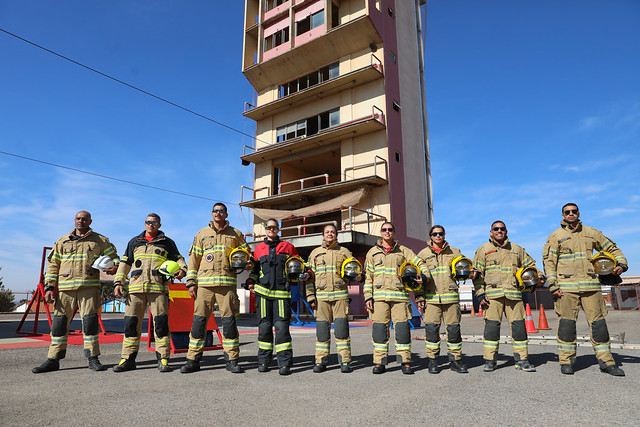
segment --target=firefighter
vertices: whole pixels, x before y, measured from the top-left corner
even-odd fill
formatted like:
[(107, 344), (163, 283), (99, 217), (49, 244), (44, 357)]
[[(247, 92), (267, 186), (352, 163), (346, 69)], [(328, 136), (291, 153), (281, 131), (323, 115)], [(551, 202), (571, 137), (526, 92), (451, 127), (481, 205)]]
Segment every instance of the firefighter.
[[(195, 237), (189, 253), (188, 269), (186, 277), (188, 292), (195, 299), (193, 322), (189, 340), (189, 346), (186, 363), (180, 369), (181, 374), (199, 371), (206, 337), (206, 325), (216, 303), (221, 311), (223, 330), (223, 346), (227, 370), (233, 373), (242, 373), (244, 369), (238, 364), (239, 352), (239, 334), (236, 321), (240, 306), (237, 291), (237, 274), (229, 265), (228, 255), (234, 249), (240, 247), (248, 249), (245, 239), (240, 231), (229, 225), (227, 208), (224, 203), (215, 203), (211, 214), (213, 219), (208, 226), (199, 230)], [(246, 268), (252, 269), (249, 263)]]
[[(86, 211), (79, 211), (75, 216), (75, 229), (56, 241), (48, 257), (48, 265), (44, 280), (45, 302), (54, 302), (54, 314), (51, 329), (51, 343), (46, 361), (40, 366), (33, 368), (32, 373), (40, 373), (59, 370), (59, 360), (66, 356), (68, 328), (76, 309), (79, 311), (82, 321), (84, 345), (84, 353), (88, 360), (90, 370), (101, 371), (107, 369), (99, 362), (99, 312), (102, 301), (99, 270), (91, 266), (101, 257), (109, 257), (103, 271), (111, 276), (117, 271), (118, 257), (115, 248), (106, 237), (94, 232), (90, 227), (92, 221), (91, 214)], [(55, 293), (56, 283), (58, 293)]]
[[(467, 367), (462, 363), (462, 339), (460, 327), (461, 315), (459, 304), (458, 280), (466, 280), (466, 277), (456, 277), (453, 261), (462, 257), (460, 250), (449, 245), (445, 238), (445, 228), (440, 225), (434, 225), (429, 232), (430, 240), (427, 247), (418, 253), (418, 257), (422, 260), (430, 272), (434, 280), (426, 283), (424, 292), (425, 300), (424, 304), (420, 304), (424, 312), (426, 352), (428, 360), (428, 372), (435, 375), (439, 372), (437, 359), (440, 351), (440, 325), (443, 319), (447, 329), (447, 351), (451, 370), (460, 373), (468, 373)], [(468, 278), (474, 279), (477, 274), (471, 267), (469, 262)]]
[(616, 365), (610, 350), (610, 338), (605, 318), (607, 311), (601, 292), (601, 283), (603, 276), (599, 279), (592, 263), (593, 251), (606, 251), (615, 265), (611, 272), (612, 278), (619, 278), (620, 274), (628, 269), (628, 263), (621, 250), (600, 231), (582, 224), (578, 206), (574, 203), (567, 203), (562, 208), (562, 217), (561, 226), (550, 235), (543, 250), (544, 267), (550, 291), (555, 299), (555, 310), (559, 318), (557, 336), (559, 359), (562, 374), (572, 375), (576, 354), (576, 321), (581, 306), (591, 330), (591, 341), (601, 371), (614, 376), (625, 376), (624, 371)]
[[(268, 372), (273, 355), (274, 345), (273, 328), (275, 328), (275, 351), (280, 375), (290, 375), (293, 362), (293, 355), (290, 331), (291, 303), (290, 280), (299, 280), (299, 276), (303, 273), (303, 263), (297, 258), (297, 251), (291, 243), (280, 240), (278, 235), (279, 229), (278, 221), (272, 218), (265, 222), (266, 236), (263, 242), (259, 243), (254, 250), (255, 265), (247, 282), (249, 289), (254, 290), (256, 294), (257, 309), (259, 314), (258, 353), (259, 372)], [(292, 261), (291, 271), (287, 271), (287, 260), (296, 256)]]
[(316, 310), (316, 339), (315, 362), (313, 372), (320, 373), (325, 371), (328, 363), (331, 338), (330, 333), (331, 325), (333, 321), (336, 345), (341, 372), (346, 373), (352, 372), (351, 361), (351, 351), (348, 316), (349, 310), (349, 294), (347, 286), (350, 278), (341, 276), (343, 264), (354, 259), (350, 251), (337, 243), (337, 227), (333, 224), (327, 224), (323, 230), (323, 240), (322, 245), (312, 251), (307, 264), (311, 271), (311, 276), (306, 282), (306, 295), (307, 301), (312, 309)]
[[(401, 245), (395, 240), (395, 226), (390, 222), (384, 222), (381, 227), (381, 236), (376, 245), (367, 252), (365, 263), (365, 277), (364, 292), (365, 304), (371, 315), (373, 322), (372, 330), (374, 374), (381, 374), (385, 372), (386, 368), (389, 343), (389, 333), (390, 321), (394, 321), (396, 357), (401, 365), (402, 374), (414, 374), (411, 365), (411, 339), (409, 322), (412, 316), (411, 312), (409, 291), (403, 285), (399, 272), (400, 267), (408, 261), (419, 267), (424, 263), (409, 249)], [(421, 287), (426, 278), (419, 274), (415, 279), (416, 285)], [(416, 290), (415, 294), (418, 304), (424, 300), (421, 290)]]
[(525, 323), (525, 309), (522, 300), (522, 294), (518, 287), (516, 276), (517, 271), (520, 267), (535, 266), (535, 261), (526, 253), (525, 249), (514, 243), (510, 242), (507, 236), (507, 227), (503, 221), (496, 221), (491, 225), (489, 241), (478, 248), (475, 254), (473, 263), (478, 273), (474, 281), (477, 299), (484, 309), (485, 326), (484, 331), (484, 372), (490, 372), (495, 371), (499, 345), (501, 320), (504, 312), (510, 324), (513, 349), (516, 369), (528, 372), (536, 372), (535, 368), (528, 360), (528, 339)]
[(148, 304), (153, 317), (156, 354), (159, 372), (171, 372), (168, 362), (170, 354), (170, 334), (168, 321), (169, 301), (168, 277), (163, 272), (161, 267), (169, 260), (178, 264), (179, 268), (176, 272), (167, 272), (179, 280), (186, 275), (187, 266), (174, 241), (166, 236), (160, 229), (161, 221), (159, 214), (149, 213), (144, 222), (145, 231), (129, 241), (114, 280), (114, 295), (118, 297), (122, 296), (127, 275), (131, 272), (129, 282), (124, 321), (124, 336), (120, 363), (112, 368), (114, 372), (122, 372), (136, 369), (135, 360), (139, 349), (143, 318)]

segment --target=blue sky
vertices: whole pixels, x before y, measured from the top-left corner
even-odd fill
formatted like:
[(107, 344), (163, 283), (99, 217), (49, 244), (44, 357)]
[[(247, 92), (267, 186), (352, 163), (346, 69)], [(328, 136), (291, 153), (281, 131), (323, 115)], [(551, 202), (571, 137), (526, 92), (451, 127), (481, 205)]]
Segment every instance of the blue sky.
[[(506, 221), (511, 239), (524, 246), (539, 263), (545, 239), (559, 225), (561, 204), (570, 200), (580, 204), (583, 222), (602, 230), (621, 247), (630, 260), (630, 274), (640, 275), (640, 174), (638, 170), (640, 126), (640, 1), (521, 1), (429, 0), (425, 60), (435, 219), (447, 228), (447, 239), (470, 256), (487, 239), (490, 222), (499, 218)], [(253, 214), (238, 208), (241, 184), (251, 186), (253, 169), (241, 166), (239, 157), (249, 138), (166, 104), (61, 59), (0, 32), (0, 150), (118, 178), (228, 202), (232, 224), (248, 233)], [(243, 105), (255, 95), (241, 72), (243, 2), (239, 1), (0, 1), (0, 28), (251, 135), (254, 123), (242, 116)], [(107, 180), (0, 154), (0, 264), (5, 285), (16, 291), (36, 288), (42, 249), (73, 228), (73, 214), (83, 208), (93, 213), (93, 229), (109, 237), (121, 253), (130, 237), (142, 231), (144, 217), (151, 211), (161, 214), (164, 230), (186, 255), (195, 232), (208, 222), (212, 202)]]

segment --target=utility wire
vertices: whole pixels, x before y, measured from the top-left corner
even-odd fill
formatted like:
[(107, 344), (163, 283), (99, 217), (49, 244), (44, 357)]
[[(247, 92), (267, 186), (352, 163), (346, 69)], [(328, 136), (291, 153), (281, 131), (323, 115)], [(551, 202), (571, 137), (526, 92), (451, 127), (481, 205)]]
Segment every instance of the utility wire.
[[(131, 181), (113, 177), (92, 172), (66, 166), (41, 160), (19, 155), (3, 151), (0, 151), (1, 154), (47, 165), (93, 176), (142, 187), (189, 197), (216, 202), (220, 202), (220, 200), (210, 198), (172, 190), (160, 187), (143, 184)], [(223, 203), (237, 206), (240, 204), (237, 203), (222, 201)]]
[(21, 37), (0, 27), (0, 31), (29, 44), (70, 62), (121, 84), (161, 101), (187, 112), (209, 121), (232, 131), (268, 145), (272, 145), (272, 143), (265, 142), (252, 135), (246, 133), (223, 123), (187, 108), (161, 97), (114, 77), (72, 59), (45, 47)]

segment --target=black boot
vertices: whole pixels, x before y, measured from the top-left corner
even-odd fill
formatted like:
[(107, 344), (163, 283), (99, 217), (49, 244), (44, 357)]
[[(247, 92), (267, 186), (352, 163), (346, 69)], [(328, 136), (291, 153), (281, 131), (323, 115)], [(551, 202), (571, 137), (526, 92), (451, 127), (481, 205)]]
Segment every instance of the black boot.
[(197, 361), (189, 359), (187, 359), (187, 362), (181, 367), (180, 372), (183, 373), (190, 373), (195, 372), (200, 370), (200, 363)]
[(401, 370), (403, 374), (408, 375), (414, 374), (414, 372), (412, 368), (409, 363), (403, 363), (401, 367)]
[(93, 370), (94, 371), (103, 371), (107, 369), (104, 365), (101, 364), (98, 358), (98, 356), (90, 356), (88, 366), (89, 364), (89, 369)]
[(55, 359), (47, 359), (43, 364), (37, 367), (34, 367), (32, 370), (33, 373), (42, 373), (54, 371), (59, 370), (59, 360)]
[(130, 357), (126, 359), (122, 358), (118, 365), (115, 366), (111, 369), (115, 372), (122, 372), (134, 370), (136, 369), (136, 365), (135, 360), (133, 357), (129, 356)]
[(244, 371), (242, 367), (240, 367), (237, 360), (229, 360), (226, 364), (226, 369), (231, 372), (234, 373), (243, 373)]
[(353, 372), (353, 369), (351, 365), (351, 362), (343, 362), (341, 365), (341, 372), (344, 373), (349, 373)]
[(321, 363), (318, 363), (314, 365), (313, 370), (314, 373), (321, 373), (326, 371), (326, 365), (325, 365)]
[(376, 364), (373, 368), (372, 373), (375, 374), (381, 374), (385, 373), (386, 369), (385, 365), (380, 364)]
[(461, 361), (462, 360), (454, 360), (450, 362), (450, 369), (455, 372), (460, 373), (468, 373), (468, 369), (466, 367)]
[(429, 358), (428, 367), (428, 372), (431, 374), (438, 374), (440, 371), (438, 367), (437, 359), (434, 358), (434, 359)]

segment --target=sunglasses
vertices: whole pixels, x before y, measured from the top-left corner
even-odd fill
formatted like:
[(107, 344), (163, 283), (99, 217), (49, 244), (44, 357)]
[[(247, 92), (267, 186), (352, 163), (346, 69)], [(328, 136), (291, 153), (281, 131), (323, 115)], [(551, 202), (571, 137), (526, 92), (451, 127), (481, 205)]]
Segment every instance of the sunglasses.
[(444, 236), (445, 234), (445, 232), (433, 232), (432, 231), (431, 236)]
[(493, 227), (492, 230), (495, 231), (507, 231), (507, 228), (505, 227)]
[(146, 220), (145, 223), (147, 225), (158, 225), (158, 221), (152, 220)]
[(212, 212), (215, 213), (226, 213), (226, 210), (224, 209), (213, 209)]
[(564, 214), (566, 215), (573, 214), (577, 214), (579, 212), (578, 209), (566, 209), (568, 210), (564, 210)]
[(276, 231), (280, 229), (279, 228), (278, 226), (265, 226), (266, 230), (272, 231)]
[(381, 228), (381, 231), (384, 232), (392, 232), (395, 230), (392, 228)]

